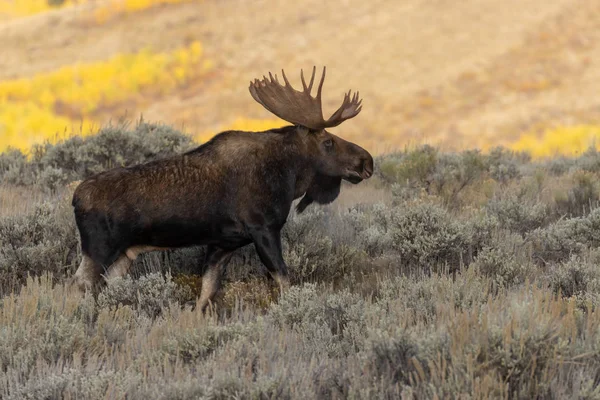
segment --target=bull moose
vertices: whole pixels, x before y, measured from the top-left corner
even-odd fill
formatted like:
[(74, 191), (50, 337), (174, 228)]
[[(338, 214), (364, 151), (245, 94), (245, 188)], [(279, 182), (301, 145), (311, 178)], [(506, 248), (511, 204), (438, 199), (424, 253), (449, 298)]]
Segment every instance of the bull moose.
[(316, 70), (314, 66), (308, 86), (301, 71), (303, 91), (293, 89), (282, 69), (283, 85), (272, 74), (250, 83), (249, 90), (253, 98), (270, 112), (293, 125), (261, 132), (227, 131), (218, 134), (204, 144), (183, 154), (134, 166), (114, 168), (90, 177), (79, 184), (74, 193), (72, 203), (81, 241), (83, 259), (71, 282), (82, 290), (97, 288), (100, 283), (126, 274), (139, 253), (206, 244), (206, 268), (203, 275), (199, 306), (204, 310), (218, 289), (223, 270), (236, 249), (253, 243), (261, 261), (282, 290), (289, 286), (288, 270), (282, 255), (280, 232), (285, 223), (294, 200), (303, 197), (296, 207), (299, 213), (312, 203), (328, 204), (338, 196), (342, 179), (356, 184), (373, 176), (373, 157), (366, 150), (325, 130), (356, 116), (362, 108), (358, 93), (346, 92), (341, 106), (326, 121), (322, 114), (321, 94), (326, 72), (324, 67), (315, 97), (311, 96)]

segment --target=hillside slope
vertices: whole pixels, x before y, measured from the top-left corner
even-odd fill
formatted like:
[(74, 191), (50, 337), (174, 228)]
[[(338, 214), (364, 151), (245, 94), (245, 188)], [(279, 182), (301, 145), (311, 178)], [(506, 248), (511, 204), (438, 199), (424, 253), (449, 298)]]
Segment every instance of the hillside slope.
[(389, 0), (367, 2), (348, 0), (340, 4), (310, 0), (293, 3), (258, 1), (224, 0), (167, 5), (97, 23), (90, 15), (104, 3), (96, 2), (6, 22), (0, 26), (0, 79), (25, 78), (78, 62), (101, 61), (119, 53), (131, 53), (150, 46), (157, 51), (171, 50), (197, 40), (203, 44), (205, 55), (214, 65), (213, 72), (202, 82), (153, 99), (151, 103), (125, 110), (114, 110), (99, 116), (102, 120), (115, 119), (124, 114), (131, 116), (143, 112), (146, 119), (170, 122), (193, 132), (216, 131), (240, 117), (262, 119), (272, 117), (251, 99), (247, 90), (249, 79), (284, 67), (294, 82), (299, 83), (299, 68), (328, 65), (328, 73), (324, 94), (325, 113), (331, 112), (341, 101), (343, 90), (359, 89), (366, 105), (360, 116), (334, 131), (352, 139), (359, 140), (377, 152), (412, 143), (434, 143), (457, 148), (510, 144), (523, 132), (556, 124), (595, 123), (600, 119), (600, 48), (600, 3), (583, 0), (557, 0), (550, 3), (540, 0), (468, 0), (463, 2), (412, 0), (401, 3)]

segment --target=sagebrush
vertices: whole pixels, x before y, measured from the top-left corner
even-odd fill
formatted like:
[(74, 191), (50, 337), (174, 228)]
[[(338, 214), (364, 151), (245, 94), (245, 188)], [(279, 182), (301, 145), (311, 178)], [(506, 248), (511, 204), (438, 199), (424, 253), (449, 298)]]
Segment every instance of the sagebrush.
[[(80, 257), (70, 202), (72, 187), (67, 184), (114, 165), (129, 165), (184, 151), (193, 145), (189, 138), (171, 128), (142, 123), (134, 127), (116, 126), (103, 129), (98, 136), (35, 148), (29, 157), (15, 150), (0, 155), (0, 175), (4, 184), (46, 188), (48, 200), (33, 204), (31, 212), (0, 218), (0, 397), (10, 399), (115, 398), (598, 398), (600, 304), (598, 179), (600, 156), (591, 150), (580, 157), (533, 161), (526, 154), (497, 149), (486, 154), (476, 151), (445, 153), (429, 146), (379, 157), (371, 190), (390, 193), (386, 200), (357, 199), (351, 206), (310, 206), (301, 216), (292, 212), (281, 236), (294, 287), (281, 296), (251, 246), (237, 251), (228, 268), (224, 285), (207, 316), (193, 307), (201, 286), (204, 252), (202, 247), (144, 254), (136, 261), (132, 276), (112, 282), (96, 297), (73, 294), (64, 283), (73, 273)], [(353, 191), (348, 185), (341, 196)]]

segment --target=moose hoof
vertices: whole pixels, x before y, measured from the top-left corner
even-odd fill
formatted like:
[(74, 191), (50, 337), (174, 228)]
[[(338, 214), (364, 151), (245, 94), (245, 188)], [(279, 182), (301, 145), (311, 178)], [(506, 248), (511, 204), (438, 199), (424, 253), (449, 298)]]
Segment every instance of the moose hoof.
[(67, 280), (65, 285), (69, 290), (74, 292), (85, 293), (86, 289), (86, 283), (78, 277), (77, 276), (73, 276)]

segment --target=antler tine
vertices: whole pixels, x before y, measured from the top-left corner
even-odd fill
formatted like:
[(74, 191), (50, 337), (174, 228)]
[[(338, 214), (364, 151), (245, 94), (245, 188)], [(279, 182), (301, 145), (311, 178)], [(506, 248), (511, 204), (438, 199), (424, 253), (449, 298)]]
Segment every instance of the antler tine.
[(313, 66), (313, 70), (312, 73), (311, 78), (308, 89), (309, 93), (311, 92), (313, 85), (316, 72), (316, 66)]
[(282, 75), (286, 86), (291, 87), (291, 86), (287, 78), (283, 69), (282, 70)]
[(250, 83), (249, 89), (252, 96), (258, 103), (274, 114), (286, 121), (315, 130), (336, 126), (345, 120), (354, 117), (361, 109), (361, 101), (358, 92), (352, 94), (351, 90), (344, 94), (344, 98), (341, 106), (327, 121), (323, 119), (321, 99), (323, 86), (326, 75), (326, 67), (323, 67), (323, 72), (317, 90), (316, 97), (311, 95), (316, 75), (316, 66), (313, 66), (310, 82), (307, 86), (302, 69), (301, 76), (303, 91), (295, 90), (290, 83), (283, 69), (282, 74), (284, 85), (280, 84), (277, 75), (270, 72), (262, 80), (256, 79)]
[(301, 80), (304, 91), (305, 92), (307, 91), (307, 87), (305, 81), (303, 73), (303, 69), (301, 69)]
[(344, 94), (344, 98), (341, 106), (332, 115), (325, 123), (327, 127), (332, 127), (336, 126), (340, 124), (347, 119), (353, 118), (355, 116), (362, 110), (362, 99), (359, 98), (359, 93), (357, 90), (353, 95), (351, 89), (348, 92)]
[(316, 72), (316, 66), (313, 66), (313, 69), (310, 82), (307, 88), (303, 74), (303, 70), (301, 68), (301, 79), (304, 90), (306, 92), (310, 95), (313, 85)]
[(316, 98), (320, 103), (322, 89), (324, 82), (326, 74), (326, 68), (324, 65), (321, 80), (318, 87)]

